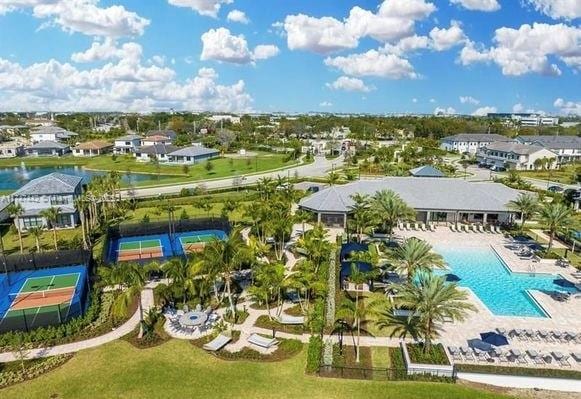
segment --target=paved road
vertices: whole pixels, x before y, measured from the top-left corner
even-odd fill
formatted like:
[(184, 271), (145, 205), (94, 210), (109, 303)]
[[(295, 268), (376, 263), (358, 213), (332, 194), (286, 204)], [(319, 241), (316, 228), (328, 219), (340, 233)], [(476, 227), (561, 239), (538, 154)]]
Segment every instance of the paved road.
[(344, 161), (343, 156), (329, 161), (324, 157), (316, 157), (313, 163), (293, 167), (282, 170), (267, 172), (245, 176), (242, 181), (240, 177), (230, 177), (222, 179), (199, 181), (158, 187), (144, 188), (137, 188), (122, 191), (122, 197), (129, 198), (154, 197), (155, 196), (179, 193), (184, 188), (191, 189), (196, 187), (202, 185), (209, 189), (228, 188), (254, 184), (260, 179), (264, 177), (276, 178), (277, 176), (300, 177), (317, 177), (326, 176), (331, 170), (342, 166)]

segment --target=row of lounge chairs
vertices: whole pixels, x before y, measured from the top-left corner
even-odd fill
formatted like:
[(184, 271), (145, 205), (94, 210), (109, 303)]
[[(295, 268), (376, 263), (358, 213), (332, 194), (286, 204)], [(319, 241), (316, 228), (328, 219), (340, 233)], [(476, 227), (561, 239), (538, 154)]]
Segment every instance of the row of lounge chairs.
[(581, 334), (569, 331), (563, 331), (553, 330), (549, 331), (545, 330), (519, 329), (513, 329), (506, 335), (506, 330), (500, 328), (496, 330), (501, 334), (514, 339), (521, 341), (537, 342), (556, 343), (566, 343), (577, 344), (581, 343)]
[(507, 363), (544, 365), (555, 364), (564, 367), (571, 367), (569, 360), (572, 356), (576, 362), (581, 363), (581, 353), (575, 352), (570, 355), (555, 351), (548, 353), (543, 353), (534, 349), (527, 349), (525, 352), (518, 349), (503, 350), (495, 347), (487, 351), (476, 348), (466, 347), (464, 346), (459, 348), (451, 346), (447, 349), (454, 361), (463, 362)]
[(463, 232), (472, 233), (470, 232), (479, 233), (485, 233), (502, 234), (500, 227), (491, 225), (487, 227), (482, 226), (484, 225), (470, 224), (457, 224), (450, 223), (449, 228), (454, 232)]
[(407, 222), (405, 223), (398, 223), (398, 227), (400, 230), (415, 231), (436, 231), (436, 226), (432, 223), (427, 223), (419, 222), (413, 223)]

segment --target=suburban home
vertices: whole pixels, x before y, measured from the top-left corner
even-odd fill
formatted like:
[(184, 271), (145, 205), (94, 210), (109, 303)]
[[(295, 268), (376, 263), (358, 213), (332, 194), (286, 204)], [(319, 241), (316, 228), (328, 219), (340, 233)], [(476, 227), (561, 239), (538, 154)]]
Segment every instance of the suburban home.
[(561, 136), (539, 135), (533, 136), (519, 136), (515, 140), (523, 144), (530, 144), (540, 146), (557, 154), (559, 164), (579, 161), (581, 158), (581, 137), (575, 136)]
[(445, 137), (440, 140), (440, 148), (452, 152), (476, 154), (480, 148), (485, 147), (495, 142), (512, 142), (513, 140), (504, 136), (496, 134), (471, 134), (464, 133), (446, 137)]
[(172, 145), (158, 144), (153, 144), (155, 145), (143, 146), (138, 148), (135, 153), (135, 158), (139, 161), (143, 162), (147, 162), (151, 161), (155, 159), (161, 162), (167, 162), (169, 159), (167, 155), (179, 149), (178, 147)]
[(25, 153), (25, 149), (24, 145), (20, 142), (14, 141), (9, 141), (5, 142), (0, 142), (0, 158), (12, 158), (24, 155)]
[(147, 132), (145, 136), (146, 136), (146, 138), (154, 136), (162, 136), (168, 138), (173, 142), (177, 139), (177, 134), (176, 132), (172, 130), (167, 129), (165, 130), (152, 130)]
[(124, 135), (126, 136), (119, 137), (114, 140), (114, 144), (113, 149), (114, 154), (131, 154), (135, 152), (137, 148), (141, 145), (141, 141), (142, 137), (138, 135)]
[(508, 169), (525, 170), (532, 170), (536, 168), (535, 161), (539, 159), (551, 159), (549, 167), (553, 169), (557, 167), (557, 155), (553, 152), (537, 145), (527, 145), (516, 142), (495, 142), (484, 148), (481, 148), (477, 154), (477, 158), (478, 162), (492, 166), (501, 167)]
[(142, 139), (141, 141), (141, 145), (144, 146), (150, 146), (162, 144), (163, 145), (171, 145), (173, 141), (170, 137), (161, 135), (151, 135), (153, 136), (148, 136)]
[(391, 190), (398, 194), (406, 203), (416, 211), (414, 220), (423, 222), (444, 223), (475, 222), (484, 224), (493, 223), (507, 223), (513, 220), (514, 215), (507, 205), (511, 200), (516, 199), (520, 192), (499, 183), (487, 182), (470, 182), (465, 180), (452, 178), (396, 177), (388, 177), (383, 179), (361, 180), (343, 185), (330, 186), (302, 199), (299, 203), (300, 208), (313, 212), (315, 220), (328, 226), (346, 227), (348, 223), (348, 216), (352, 211), (353, 202), (352, 195), (357, 194), (368, 195), (372, 196), (376, 193), (383, 190)]
[(113, 147), (113, 144), (100, 140), (91, 141), (78, 144), (73, 150), (73, 155), (77, 157), (90, 157), (102, 155), (111, 151)]
[(69, 152), (70, 152), (70, 147), (66, 144), (61, 143), (52, 141), (42, 141), (26, 148), (26, 154), (30, 156), (61, 156)]
[(425, 165), (410, 170), (410, 174), (414, 177), (431, 177), (433, 178), (446, 177), (446, 175), (438, 169), (430, 165)]
[(24, 210), (23, 214), (15, 220), (16, 227), (20, 230), (26, 230), (32, 227), (44, 226), (48, 225), (47, 220), (41, 215), (42, 211), (52, 207), (59, 209), (59, 215), (56, 224), (57, 228), (69, 228), (74, 227), (78, 224), (79, 216), (75, 206), (74, 202), (82, 193), (82, 178), (77, 176), (69, 175), (58, 173), (53, 173), (30, 181), (12, 195), (12, 199), (15, 204), (20, 204)]
[(59, 127), (53, 126), (41, 126), (31, 130), (30, 136), (32, 143), (37, 143), (46, 141), (55, 142), (62, 142), (67, 141), (74, 138), (78, 136), (78, 134)]
[(195, 164), (219, 156), (219, 151), (214, 149), (210, 149), (202, 146), (188, 146), (190, 147), (181, 148), (174, 151), (168, 154), (168, 162), (178, 164)]

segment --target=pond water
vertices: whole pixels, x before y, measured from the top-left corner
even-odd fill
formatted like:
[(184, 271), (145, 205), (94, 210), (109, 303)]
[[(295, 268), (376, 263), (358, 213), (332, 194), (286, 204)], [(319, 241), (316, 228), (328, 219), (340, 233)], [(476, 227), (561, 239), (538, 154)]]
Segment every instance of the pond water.
[[(0, 168), (0, 191), (10, 191), (18, 189), (31, 180), (54, 172), (78, 176), (83, 177), (85, 183), (88, 183), (93, 176), (105, 175), (106, 172), (89, 171), (84, 169), (80, 166), (62, 166), (42, 167), (26, 166), (23, 164), (19, 166)], [(145, 181), (150, 181), (157, 180), (155, 176), (146, 174), (130, 173), (121, 173), (122, 185), (125, 186)], [(161, 180), (166, 176), (160, 176)]]

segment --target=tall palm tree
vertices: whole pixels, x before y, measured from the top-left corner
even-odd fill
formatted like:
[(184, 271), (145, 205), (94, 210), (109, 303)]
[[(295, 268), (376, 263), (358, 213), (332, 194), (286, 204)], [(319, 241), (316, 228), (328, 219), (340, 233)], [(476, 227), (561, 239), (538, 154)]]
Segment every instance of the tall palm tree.
[(372, 219), (372, 214), (370, 210), (370, 206), (371, 204), (369, 196), (357, 193), (351, 196), (351, 198), (355, 203), (348, 208), (352, 214), (358, 241), (361, 242), (363, 232), (369, 225)]
[(406, 273), (408, 282), (412, 281), (415, 275), (419, 272), (429, 272), (434, 268), (444, 268), (445, 264), (443, 257), (432, 251), (432, 246), (424, 241), (413, 237), (408, 239), (399, 247), (392, 251), (392, 257), (399, 272)]
[(527, 193), (521, 193), (516, 199), (509, 202), (509, 207), (515, 210), (521, 214), (521, 221), (520, 230), (522, 231), (524, 227), (526, 221), (536, 214), (539, 208), (538, 203), (537, 197), (535, 195)]
[(302, 232), (304, 235), (305, 231), (305, 224), (312, 221), (313, 217), (312, 213), (309, 212), (303, 209), (299, 209), (295, 212), (294, 217), (294, 221), (297, 223), (302, 223)]
[(88, 207), (86, 199), (84, 195), (74, 200), (75, 208), (79, 212), (79, 216), (81, 228), (81, 232), (83, 243), (84, 250), (88, 248), (88, 240), (87, 236), (88, 234), (88, 230), (86, 224), (86, 212)]
[(230, 310), (234, 316), (236, 310), (234, 304), (232, 293), (232, 282), (234, 273), (239, 270), (242, 265), (251, 261), (248, 248), (243, 241), (239, 229), (234, 229), (225, 240), (213, 240), (206, 245), (202, 253), (203, 267), (208, 274), (221, 277), (224, 280), (226, 293), (228, 298)]
[(332, 171), (333, 172), (329, 172), (327, 176), (327, 183), (332, 186), (338, 183), (340, 179), (340, 175), (336, 172)]
[(24, 209), (21, 204), (17, 203), (13, 203), (9, 205), (7, 210), (10, 215), (14, 218), (17, 226), (17, 231), (19, 239), (20, 253), (23, 253), (23, 244), (21, 227), (20, 222), (20, 218), (24, 213)]
[(42, 237), (43, 231), (44, 231), (42, 227), (39, 226), (28, 228), (28, 232), (33, 238), (34, 236), (37, 252), (41, 252), (40, 239)]
[(60, 207), (51, 207), (46, 209), (45, 209), (40, 212), (40, 216), (45, 218), (48, 226), (52, 229), (53, 235), (54, 249), (58, 251), (57, 234), (56, 232), (57, 222), (60, 215)]
[(474, 306), (467, 301), (468, 295), (465, 291), (458, 289), (457, 283), (447, 283), (443, 276), (422, 272), (417, 275), (416, 281), (406, 283), (398, 293), (397, 302), (400, 306), (411, 310), (409, 318), (417, 318), (417, 323), (408, 321), (410, 328), (415, 329), (424, 340), (424, 352), (430, 352), (432, 341), (438, 337), (444, 320), (449, 319), (456, 321), (464, 321), (469, 311), (476, 310)]
[(414, 210), (405, 203), (398, 194), (391, 190), (383, 190), (376, 193), (373, 197), (372, 207), (382, 222), (383, 229), (388, 232), (390, 241), (393, 233), (393, 228), (399, 220), (412, 217), (414, 214)]
[(572, 212), (571, 208), (564, 204), (559, 202), (554, 201), (549, 203), (546, 203), (540, 208), (539, 215), (541, 221), (546, 227), (549, 233), (549, 241), (547, 251), (548, 253), (551, 249), (556, 233), (563, 230), (572, 223)]

